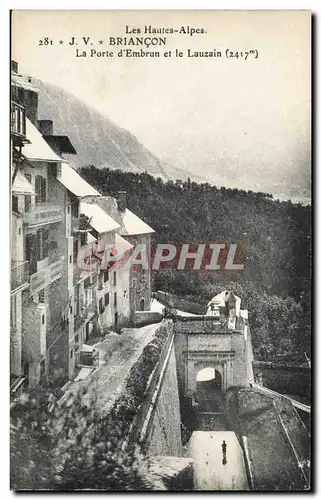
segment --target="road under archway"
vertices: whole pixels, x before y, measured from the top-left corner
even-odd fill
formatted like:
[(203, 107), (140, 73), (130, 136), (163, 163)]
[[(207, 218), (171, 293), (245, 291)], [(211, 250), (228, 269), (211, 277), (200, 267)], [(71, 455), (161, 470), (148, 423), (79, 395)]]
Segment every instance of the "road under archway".
[[(249, 490), (244, 459), (242, 450), (234, 432), (214, 432), (194, 431), (188, 445), (186, 456), (193, 458), (194, 464), (194, 484), (196, 490), (209, 491), (236, 490), (240, 491)], [(226, 454), (226, 460), (223, 460), (222, 445), (224, 439), (227, 445)]]

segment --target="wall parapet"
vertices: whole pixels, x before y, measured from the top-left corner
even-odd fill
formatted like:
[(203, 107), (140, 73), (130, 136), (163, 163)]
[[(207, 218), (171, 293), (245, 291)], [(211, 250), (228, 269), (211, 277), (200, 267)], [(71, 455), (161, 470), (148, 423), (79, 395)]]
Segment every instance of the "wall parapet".
[(180, 316), (174, 318), (174, 331), (177, 333), (182, 333), (194, 335), (195, 334), (228, 334), (236, 334), (243, 335), (243, 330), (240, 328), (234, 329), (230, 329), (226, 326), (222, 326), (220, 322), (218, 322), (216, 318), (204, 315), (205, 316), (186, 316), (188, 317)]
[(151, 374), (146, 388), (144, 393), (143, 400), (136, 413), (132, 428), (130, 432), (131, 438), (140, 443), (145, 448), (151, 431), (153, 420), (153, 415), (154, 415), (164, 379), (166, 373), (171, 352), (173, 346), (174, 336), (173, 331), (170, 332), (163, 346), (157, 363)]

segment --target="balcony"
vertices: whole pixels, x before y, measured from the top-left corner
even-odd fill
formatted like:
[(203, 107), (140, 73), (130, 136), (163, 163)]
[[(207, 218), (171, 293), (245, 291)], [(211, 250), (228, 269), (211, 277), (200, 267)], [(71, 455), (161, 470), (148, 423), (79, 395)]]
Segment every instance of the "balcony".
[(97, 301), (93, 300), (92, 301), (88, 303), (84, 303), (81, 308), (82, 309), (80, 313), (75, 317), (74, 322), (74, 330), (75, 332), (84, 324), (94, 315), (95, 315), (97, 311), (97, 307), (96, 302)]
[(33, 274), (30, 277), (30, 291), (31, 295), (38, 293), (42, 289), (55, 281), (60, 278), (63, 273), (64, 269), (64, 259), (63, 257), (55, 262)]
[(64, 215), (62, 205), (56, 205), (49, 202), (45, 202), (43, 203), (38, 203), (31, 207), (31, 211), (24, 214), (24, 224), (27, 226), (33, 226), (38, 225), (58, 222), (62, 220)]
[(11, 290), (12, 292), (23, 286), (28, 284), (29, 278), (29, 262), (27, 261), (22, 262), (12, 261), (11, 268)]
[(25, 139), (26, 137), (26, 121), (25, 108), (22, 106), (13, 101), (11, 101), (11, 133), (15, 135)]

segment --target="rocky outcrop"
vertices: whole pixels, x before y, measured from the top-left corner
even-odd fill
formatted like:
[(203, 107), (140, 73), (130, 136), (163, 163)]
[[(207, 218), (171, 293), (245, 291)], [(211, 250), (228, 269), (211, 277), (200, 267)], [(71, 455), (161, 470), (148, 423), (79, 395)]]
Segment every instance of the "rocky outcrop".
[(163, 483), (168, 491), (188, 491), (193, 490), (194, 484), (194, 475), (193, 460), (190, 458), (181, 458), (168, 456), (164, 457), (158, 456), (160, 457), (154, 457), (150, 459), (150, 465), (149, 469), (152, 475), (160, 479)]

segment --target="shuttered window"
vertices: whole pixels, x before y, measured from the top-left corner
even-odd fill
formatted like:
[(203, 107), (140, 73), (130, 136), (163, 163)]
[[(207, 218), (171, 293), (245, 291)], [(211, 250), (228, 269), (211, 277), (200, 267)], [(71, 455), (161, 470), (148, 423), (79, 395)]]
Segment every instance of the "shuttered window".
[(42, 230), (38, 230), (37, 233), (37, 237), (36, 235), (37, 240), (36, 247), (37, 261), (41, 261), (42, 259)]
[(46, 178), (43, 177), (39, 175), (35, 177), (35, 187), (36, 197), (35, 199), (36, 203), (41, 203), (45, 202), (47, 198), (46, 194), (47, 190), (47, 185)]
[(43, 249), (43, 258), (44, 258), (48, 257), (49, 251), (49, 231), (47, 230), (43, 230), (43, 239), (42, 243)]
[(18, 212), (18, 197), (13, 195), (12, 198), (12, 210)]
[[(30, 212), (31, 208), (31, 195), (25, 195), (25, 212)], [(29, 174), (25, 173), (25, 177), (30, 183), (31, 185), (32, 181), (32, 177), (31, 174)]]
[(36, 236), (37, 242), (36, 251), (37, 257), (37, 261), (40, 261), (48, 257), (49, 251), (49, 234), (48, 230), (40, 229), (37, 232), (37, 238)]

